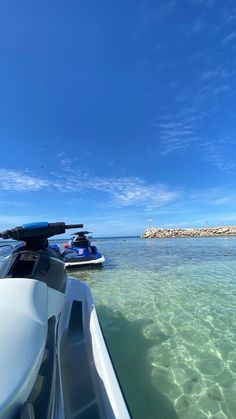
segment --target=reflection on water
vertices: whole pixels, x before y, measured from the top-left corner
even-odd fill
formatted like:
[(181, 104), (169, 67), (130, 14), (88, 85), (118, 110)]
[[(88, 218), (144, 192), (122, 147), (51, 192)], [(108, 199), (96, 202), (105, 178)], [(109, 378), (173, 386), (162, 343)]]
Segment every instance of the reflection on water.
[(178, 418), (172, 403), (164, 394), (154, 387), (152, 380), (152, 369), (147, 356), (150, 350), (155, 343), (155, 339), (146, 339), (143, 333), (143, 328), (152, 323), (152, 319), (148, 319), (128, 321), (124, 315), (120, 311), (111, 309), (102, 305), (97, 307), (99, 313), (99, 317), (102, 323), (108, 345), (113, 357), (116, 361), (115, 366), (119, 376), (122, 378), (122, 386), (124, 394), (128, 396), (129, 406), (134, 418), (141, 419), (145, 418), (150, 419), (156, 417), (164, 417), (167, 419)]
[(100, 241), (97, 245), (107, 259), (102, 270), (79, 270), (73, 273), (88, 282), (92, 289), (97, 309), (112, 357), (134, 418), (152, 418), (163, 419), (167, 418), (194, 419), (209, 418), (216, 419), (235, 419), (236, 404), (236, 254), (236, 238), (207, 238), (152, 240), (135, 239)]

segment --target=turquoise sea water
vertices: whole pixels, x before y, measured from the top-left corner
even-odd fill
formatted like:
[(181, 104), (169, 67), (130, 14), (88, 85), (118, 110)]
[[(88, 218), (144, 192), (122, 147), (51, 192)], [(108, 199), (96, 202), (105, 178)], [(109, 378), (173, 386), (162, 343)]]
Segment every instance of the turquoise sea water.
[(219, 238), (162, 239), (124, 239), (98, 240), (94, 242), (107, 259), (103, 269), (77, 270), (72, 274), (86, 281), (91, 287), (99, 317), (114, 364), (134, 419), (152, 418), (163, 419), (201, 419), (206, 418), (223, 419), (236, 419), (236, 237), (231, 237)]
[(98, 314), (113, 362), (134, 419), (201, 419), (206, 418), (223, 419), (236, 419), (236, 237), (219, 238), (159, 239), (141, 239), (137, 238), (94, 240), (93, 244), (105, 255), (106, 261), (103, 268), (73, 270), (70, 274), (87, 282), (91, 287)]

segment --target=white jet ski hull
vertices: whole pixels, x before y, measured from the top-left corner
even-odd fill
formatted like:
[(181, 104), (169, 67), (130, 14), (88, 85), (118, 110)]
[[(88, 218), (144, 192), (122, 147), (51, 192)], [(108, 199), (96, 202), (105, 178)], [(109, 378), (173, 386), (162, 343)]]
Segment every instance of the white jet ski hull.
[(80, 260), (69, 262), (65, 262), (65, 265), (67, 268), (72, 267), (84, 266), (97, 265), (103, 264), (105, 261), (105, 259), (103, 255), (101, 258), (99, 258), (91, 260), (85, 260), (87, 261)]

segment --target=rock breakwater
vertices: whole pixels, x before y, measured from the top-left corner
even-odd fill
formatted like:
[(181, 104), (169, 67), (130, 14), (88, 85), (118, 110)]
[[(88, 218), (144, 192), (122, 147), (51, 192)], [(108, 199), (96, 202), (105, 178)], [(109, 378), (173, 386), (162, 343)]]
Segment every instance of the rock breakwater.
[(142, 238), (173, 238), (196, 237), (205, 237), (228, 236), (232, 236), (236, 235), (236, 226), (223, 226), (217, 227), (195, 228), (180, 228), (172, 229), (156, 228), (152, 227), (147, 229), (141, 237)]

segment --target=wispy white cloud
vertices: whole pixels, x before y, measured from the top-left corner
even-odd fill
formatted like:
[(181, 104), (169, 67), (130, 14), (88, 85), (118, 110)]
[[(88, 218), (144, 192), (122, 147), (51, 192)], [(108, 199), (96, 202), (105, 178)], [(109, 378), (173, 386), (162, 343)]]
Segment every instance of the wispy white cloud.
[(236, 198), (235, 187), (232, 185), (224, 185), (224, 187), (220, 187), (200, 189), (183, 188), (177, 200), (166, 206), (157, 208), (149, 211), (152, 215), (154, 225), (157, 224), (154, 220), (158, 220), (158, 226), (169, 228), (184, 226), (182, 227), (202, 227), (207, 225), (222, 225), (228, 222), (233, 223), (236, 221), (235, 213), (232, 214), (232, 208), (234, 208), (236, 204)]
[(36, 191), (45, 188), (49, 186), (49, 182), (38, 177), (29, 175), (24, 173), (23, 171), (10, 170), (4, 169), (0, 169), (0, 190), (11, 191), (21, 192), (30, 191)]
[(51, 174), (50, 179), (43, 179), (18, 171), (0, 169), (0, 190), (18, 192), (38, 191), (43, 189), (50, 190), (55, 190), (66, 193), (73, 192), (77, 192), (98, 191), (107, 194), (110, 199), (110, 206), (121, 207), (132, 205), (136, 205), (145, 206), (147, 202), (154, 205), (157, 204), (162, 205), (176, 199), (178, 195), (178, 191), (173, 191), (163, 184), (157, 184), (149, 185), (142, 179), (138, 177), (121, 177), (117, 178), (107, 177), (91, 177), (86, 173), (82, 173), (70, 166), (68, 169), (67, 164), (64, 169), (58, 173)]
[(188, 196), (188, 198), (192, 203), (197, 202), (195, 203), (200, 204), (204, 203), (206, 205), (214, 205), (218, 206), (226, 204), (236, 205), (236, 195), (235, 188), (231, 185), (226, 185), (223, 187), (219, 187), (209, 188), (202, 190), (195, 190), (189, 191)]
[(228, 153), (229, 147), (233, 146), (234, 142), (234, 132), (222, 133), (215, 135), (209, 133), (208, 128), (206, 131), (206, 122), (209, 116), (200, 109), (200, 97), (203, 102), (206, 97), (211, 98), (221, 94), (224, 94), (230, 91), (230, 86), (226, 84), (219, 85), (205, 84), (199, 90), (195, 92), (195, 96), (192, 101), (195, 105), (190, 108), (184, 105), (182, 111), (172, 116), (166, 115), (155, 118), (149, 126), (155, 131), (156, 139), (156, 144), (158, 148), (158, 152), (160, 156), (167, 157), (170, 155), (182, 155), (191, 154), (191, 157), (196, 156), (202, 161), (206, 162), (215, 166), (220, 170), (225, 172), (229, 172), (235, 169), (235, 164), (232, 158), (230, 158)]
[[(210, 34), (214, 36), (215, 35), (217, 35), (225, 33), (225, 31), (230, 31), (229, 36), (235, 29), (236, 12), (236, 8), (233, 3), (232, 5), (226, 4), (229, 2), (222, 2), (223, 8), (222, 13), (218, 15), (217, 19), (214, 24), (211, 24), (210, 30)], [(226, 45), (228, 41), (227, 39), (228, 35), (226, 37)], [(224, 39), (223, 41), (223, 46), (224, 44)]]
[(215, 95), (217, 95), (223, 93), (229, 92), (231, 89), (231, 85), (229, 84), (225, 84), (223, 85), (214, 87), (212, 90), (212, 94)]
[(148, 185), (141, 179), (137, 177), (123, 177), (119, 178), (91, 177), (87, 175), (77, 174), (77, 176), (70, 176), (66, 178), (61, 183), (60, 188), (65, 191), (84, 191), (88, 190), (93, 191), (99, 191), (108, 194), (112, 199), (109, 205), (118, 206), (138, 205), (145, 206), (147, 202), (154, 204), (164, 204), (177, 198), (178, 192), (170, 190), (169, 188), (162, 184)]
[[(209, 103), (210, 100), (213, 100), (218, 97), (221, 96), (229, 94), (231, 91), (231, 85), (230, 83), (226, 83), (222, 80), (220, 80), (216, 83), (209, 79), (207, 79), (203, 82), (207, 82), (207, 84), (200, 84), (196, 90), (195, 95), (193, 99), (193, 103), (198, 106), (202, 106), (203, 105), (207, 102)], [(211, 108), (212, 110), (212, 105)]]
[(194, 131), (185, 127), (182, 128), (182, 130), (181, 127), (178, 129), (172, 129), (166, 130), (164, 134), (160, 137), (163, 139), (167, 140), (171, 138), (176, 138), (185, 137), (194, 134)]
[(73, 163), (72, 159), (64, 157), (60, 162), (62, 169), (66, 171), (70, 171), (72, 167)]
[(191, 3), (195, 5), (198, 5), (210, 7), (213, 6), (214, 2), (215, 4), (215, 0), (187, 0)]
[(65, 151), (60, 151), (62, 152), (58, 152), (56, 156), (57, 158), (61, 158), (65, 156), (66, 155)]
[(226, 45), (228, 44), (232, 41), (235, 40), (236, 36), (236, 31), (233, 31), (225, 37), (222, 42), (224, 44), (222, 45)]
[(233, 223), (236, 219), (235, 213), (230, 210), (236, 206), (236, 200), (235, 185), (231, 184), (220, 187), (200, 189), (182, 188), (181, 192), (176, 200), (163, 207), (148, 208), (147, 214), (152, 214), (153, 222), (154, 226), (156, 224), (155, 220), (158, 220), (158, 225), (164, 227), (175, 227), (179, 226), (187, 227), (191, 227), (195, 226), (202, 227), (207, 223), (210, 225), (220, 225), (227, 222)]
[[(58, 157), (59, 164), (62, 170), (65, 171), (72, 172), (74, 168), (74, 170), (78, 170), (78, 162), (78, 157), (68, 157), (65, 151), (62, 151), (57, 154), (57, 159)], [(84, 151), (83, 152), (84, 154)], [(85, 153), (86, 155), (86, 152)]]
[(192, 120), (187, 117), (183, 117), (178, 119), (174, 118), (172, 120), (154, 121), (150, 126), (154, 127), (156, 130), (157, 139), (158, 143), (161, 147), (160, 154), (164, 156), (174, 152), (177, 153), (181, 153), (186, 152), (186, 150), (198, 140), (192, 121)]
[(236, 21), (236, 7), (232, 7), (234, 8), (231, 8), (225, 11), (223, 18), (225, 23), (227, 24), (232, 23), (235, 19)]
[[(228, 197), (223, 197), (215, 199), (215, 205), (222, 205), (229, 204), (232, 200), (232, 196), (226, 196)], [(236, 194), (234, 197), (234, 201), (236, 201)]]
[(178, 191), (173, 191), (161, 184), (153, 185), (145, 185), (140, 182), (129, 180), (126, 184), (121, 185), (120, 190), (117, 191), (114, 189), (111, 191), (117, 203), (122, 206), (133, 205), (142, 205), (144, 206), (148, 204), (150, 208), (150, 206), (163, 205), (169, 203), (173, 201), (178, 197)]
[(173, 10), (176, 6), (176, 1), (174, 0), (168, 0), (170, 1), (166, 1), (159, 6), (158, 10), (158, 14), (161, 16), (168, 14), (173, 11)]
[[(167, 0), (167, 1), (152, 3), (149, 1), (144, 1), (142, 4), (141, 10), (142, 18), (142, 23), (141, 25), (142, 29), (149, 26), (153, 24), (157, 21), (169, 15), (175, 8), (177, 4), (176, 0)], [(137, 38), (139, 33), (135, 33), (135, 38)]]
[(222, 145), (218, 142), (213, 143), (211, 142), (212, 143), (207, 143), (203, 148), (204, 153), (203, 154), (203, 160), (214, 164), (221, 170), (226, 172), (230, 171), (235, 168), (235, 164), (234, 161), (225, 158), (224, 153), (224, 149)]
[[(175, 130), (178, 129), (183, 128), (185, 130), (189, 130), (191, 129), (191, 125), (185, 125), (185, 121), (183, 122), (176, 122), (173, 121), (171, 122), (157, 123), (154, 125), (162, 129), (167, 130), (174, 130), (176, 132)], [(192, 131), (191, 132), (192, 134)]]
[(4, 199), (0, 200), (0, 206), (8, 206), (23, 207), (25, 206), (25, 203), (20, 201), (6, 200), (2, 200)]
[(201, 75), (201, 78), (204, 80), (209, 80), (217, 78), (226, 78), (230, 76), (229, 71), (228, 71), (221, 67), (217, 67), (212, 69), (204, 71)]
[[(202, 226), (207, 218), (210, 222), (210, 215), (214, 208), (216, 209), (215, 221), (216, 223), (223, 219), (231, 219), (227, 209), (236, 206), (236, 195), (234, 185), (225, 185), (225, 187), (200, 190), (191, 190), (181, 187), (173, 189), (167, 185), (159, 183), (153, 184), (149, 184), (139, 177), (121, 177), (117, 178), (99, 177), (90, 177), (86, 174), (79, 174), (75, 177), (74, 173), (69, 174), (65, 170), (64, 175), (60, 173), (60, 178), (55, 174), (47, 183), (47, 190), (66, 191), (65, 197), (69, 195), (70, 199), (66, 205), (80, 205), (80, 198), (82, 195), (82, 201), (86, 200), (86, 192), (101, 192), (108, 195), (100, 200), (104, 203), (96, 207), (96, 216), (92, 215), (90, 216), (83, 215), (83, 221), (91, 227), (88, 227), (96, 232), (100, 231), (95, 227), (98, 221), (100, 230), (103, 234), (107, 234), (109, 229), (117, 231), (119, 224), (122, 231), (126, 231), (128, 217), (131, 217), (131, 224), (130, 231), (134, 234), (142, 229), (139, 224), (135, 220), (134, 211), (137, 211), (137, 217), (140, 217), (140, 209), (144, 220), (151, 214), (156, 214), (160, 222), (170, 226), (171, 223), (188, 226), (190, 222), (194, 225), (198, 223)], [(24, 215), (9, 216), (3, 213), (0, 217), (0, 229), (37, 220), (50, 220), (52, 218), (42, 214), (40, 216)], [(104, 204), (109, 210), (109, 214), (104, 213)], [(202, 213), (204, 218), (196, 220), (196, 215), (202, 216)], [(206, 206), (207, 210), (202, 211), (202, 206)], [(57, 211), (57, 218), (62, 216)], [(130, 211), (132, 205), (132, 216), (130, 216)], [(205, 147), (210, 145), (206, 142)], [(80, 194), (85, 191), (85, 195)], [(74, 222), (71, 218), (69, 222)], [(15, 188), (13, 184), (13, 192)], [(69, 192), (73, 192), (72, 196)]]
[(204, 29), (204, 23), (202, 18), (199, 18), (195, 20), (191, 26), (189, 30), (189, 35), (193, 35), (196, 34), (200, 32)]

